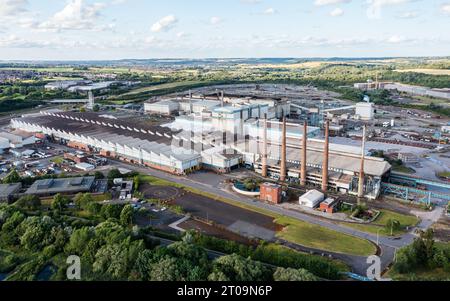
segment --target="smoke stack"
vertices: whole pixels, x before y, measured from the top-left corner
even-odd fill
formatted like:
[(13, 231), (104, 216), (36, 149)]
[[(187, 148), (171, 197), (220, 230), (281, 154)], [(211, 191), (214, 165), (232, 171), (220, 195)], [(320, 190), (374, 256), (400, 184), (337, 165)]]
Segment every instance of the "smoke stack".
[(306, 185), (307, 177), (307, 137), (308, 139), (307, 132), (307, 123), (305, 120), (304, 124), (303, 137), (302, 146), (302, 150), (301, 169), (301, 185), (304, 186)]
[(364, 182), (365, 174), (364, 170), (365, 166), (365, 153), (366, 133), (366, 126), (365, 124), (363, 128), (362, 147), (361, 163), (359, 175), (358, 190), (358, 198), (360, 198), (360, 199), (364, 197)]
[(326, 121), (325, 126), (325, 134), (324, 153), (324, 157), (322, 169), (322, 191), (326, 192), (328, 189), (328, 177), (329, 157), (329, 121)]
[(284, 182), (286, 180), (287, 170), (286, 163), (287, 165), (287, 152), (286, 148), (287, 146), (286, 135), (287, 137), (286, 119), (287, 118), (283, 117), (282, 136), (281, 157), (280, 176), (280, 181)]
[(268, 153), (267, 132), (268, 128), (267, 121), (267, 114), (265, 114), (264, 126), (263, 141), (263, 148), (262, 167), (262, 175), (263, 177), (267, 177), (267, 161)]

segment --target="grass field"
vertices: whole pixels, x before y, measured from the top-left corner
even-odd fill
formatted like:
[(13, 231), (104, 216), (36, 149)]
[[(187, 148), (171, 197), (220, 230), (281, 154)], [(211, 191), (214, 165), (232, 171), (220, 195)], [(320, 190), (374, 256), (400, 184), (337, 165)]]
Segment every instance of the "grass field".
[(381, 212), (377, 219), (371, 224), (361, 224), (345, 223), (345, 225), (354, 229), (365, 232), (373, 234), (378, 234), (385, 236), (390, 236), (391, 232), (386, 230), (385, 226), (388, 220), (391, 219), (399, 221), (401, 225), (402, 229), (394, 232), (393, 233), (394, 236), (402, 234), (406, 232), (406, 227), (413, 227), (419, 223), (419, 219), (415, 216), (402, 214), (386, 210), (380, 210)]
[(280, 217), (276, 219), (277, 223), (285, 226), (284, 230), (278, 233), (278, 237), (308, 247), (339, 253), (349, 254), (361, 256), (366, 256), (376, 254), (376, 246), (366, 240), (361, 239), (322, 227), (287, 217)]
[(279, 233), (279, 237), (291, 242), (308, 247), (315, 248), (338, 253), (344, 253), (363, 256), (372, 255), (376, 253), (376, 248), (373, 244), (366, 240), (361, 239), (335, 231), (316, 225), (311, 224), (292, 218), (285, 217), (267, 210), (257, 207), (230, 200), (219, 196), (171, 182), (150, 176), (141, 176), (141, 182), (147, 182), (153, 185), (172, 186), (182, 188), (195, 194), (197, 194), (238, 207), (248, 210), (257, 212), (274, 218), (276, 223), (283, 225), (285, 229)]
[(138, 94), (152, 92), (160, 90), (171, 89), (181, 87), (189, 86), (203, 83), (200, 81), (185, 81), (183, 82), (176, 82), (157, 85), (150, 86), (148, 87), (138, 88), (124, 94), (118, 96), (115, 98), (119, 99), (123, 97), (130, 96)]
[(408, 72), (421, 73), (431, 75), (450, 75), (450, 70), (446, 69), (404, 69), (400, 70), (394, 70), (397, 72), (404, 73)]

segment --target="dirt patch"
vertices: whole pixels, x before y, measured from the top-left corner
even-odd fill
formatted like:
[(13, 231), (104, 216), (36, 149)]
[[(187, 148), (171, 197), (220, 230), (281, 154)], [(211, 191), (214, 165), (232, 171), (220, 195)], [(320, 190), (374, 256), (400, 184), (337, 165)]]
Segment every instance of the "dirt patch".
[(140, 189), (140, 191), (144, 194), (145, 198), (162, 200), (163, 201), (172, 200), (181, 196), (184, 192), (184, 191), (178, 188), (169, 186), (156, 186), (148, 184), (144, 184)]
[(221, 239), (230, 240), (243, 244), (248, 245), (256, 246), (257, 243), (235, 233), (215, 226), (201, 222), (196, 220), (191, 219), (187, 221), (178, 226), (186, 230), (190, 230), (192, 229), (209, 236), (213, 236)]
[(194, 216), (199, 217), (204, 220), (212, 221), (225, 227), (229, 227), (239, 221), (251, 222), (253, 224), (271, 231), (277, 231), (279, 228), (272, 217), (238, 207), (222, 202), (218, 201), (199, 195), (193, 194), (189, 192), (171, 202), (184, 208), (184, 210), (190, 213)]

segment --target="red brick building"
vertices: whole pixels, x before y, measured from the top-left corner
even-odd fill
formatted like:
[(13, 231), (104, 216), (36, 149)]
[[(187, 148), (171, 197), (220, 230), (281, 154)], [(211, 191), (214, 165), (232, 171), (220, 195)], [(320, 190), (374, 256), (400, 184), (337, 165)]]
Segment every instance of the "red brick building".
[(331, 214), (335, 213), (337, 210), (338, 206), (340, 202), (337, 200), (330, 198), (328, 198), (320, 204), (320, 211), (325, 212)]
[(276, 204), (280, 204), (282, 201), (282, 187), (279, 185), (271, 183), (262, 183), (260, 187), (260, 200), (263, 201), (272, 203)]
[(78, 164), (81, 163), (86, 163), (88, 161), (86, 156), (72, 153), (65, 153), (64, 156), (64, 158), (72, 161)]

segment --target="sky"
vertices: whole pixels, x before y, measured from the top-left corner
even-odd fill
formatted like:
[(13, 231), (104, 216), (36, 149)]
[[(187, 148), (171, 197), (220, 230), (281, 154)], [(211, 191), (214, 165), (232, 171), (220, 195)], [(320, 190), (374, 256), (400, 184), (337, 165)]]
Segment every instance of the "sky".
[(311, 57), (375, 57), (398, 56), (450, 56), (450, 0), (0, 0), (0, 60), (95, 60), (173, 58)]

